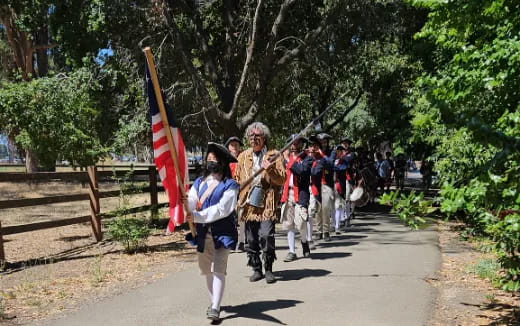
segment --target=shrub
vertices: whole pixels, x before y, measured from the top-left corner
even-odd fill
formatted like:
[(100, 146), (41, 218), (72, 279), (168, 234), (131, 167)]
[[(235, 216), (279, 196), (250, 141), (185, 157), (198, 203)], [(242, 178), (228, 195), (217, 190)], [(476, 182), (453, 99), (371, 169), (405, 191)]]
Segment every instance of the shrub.
[(468, 271), (475, 274), (484, 279), (488, 279), (494, 283), (499, 280), (498, 273), (500, 269), (500, 264), (494, 259), (484, 259), (479, 261), (473, 265), (468, 267)]
[(495, 248), (498, 254), (498, 260), (505, 272), (505, 274), (500, 283), (503, 289), (509, 291), (520, 291), (520, 214), (511, 214), (506, 216), (494, 223), (487, 226), (486, 231), (495, 242)]
[(114, 240), (122, 244), (125, 248), (125, 252), (130, 253), (134, 252), (143, 247), (151, 231), (146, 221), (134, 218), (117, 218), (111, 222), (108, 227), (108, 233)]
[(383, 204), (392, 206), (391, 213), (396, 213), (400, 220), (412, 229), (418, 229), (426, 225), (426, 221), (425, 217), (432, 214), (438, 208), (432, 207), (432, 201), (428, 200), (423, 200), (424, 194), (421, 192), (417, 194), (414, 190), (408, 194), (397, 192), (399, 191), (393, 191), (395, 192), (385, 193), (380, 199), (380, 203)]

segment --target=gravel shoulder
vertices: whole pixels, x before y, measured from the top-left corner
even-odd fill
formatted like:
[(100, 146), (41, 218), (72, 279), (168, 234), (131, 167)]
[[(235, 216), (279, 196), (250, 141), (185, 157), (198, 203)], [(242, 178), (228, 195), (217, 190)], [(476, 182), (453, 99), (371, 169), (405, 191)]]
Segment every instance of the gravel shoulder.
[(460, 232), (464, 226), (458, 223), (446, 222), (438, 222), (439, 242), (442, 255), (442, 266), (436, 277), (432, 278), (430, 282), (439, 292), (436, 300), (434, 317), (431, 324), (437, 326), (509, 325), (514, 326), (520, 325), (520, 295), (505, 292), (493, 286), (489, 280), (480, 278), (474, 271), (476, 266), (484, 261), (489, 261), (496, 258), (493, 254), (480, 251), (477, 244), (459, 240)]

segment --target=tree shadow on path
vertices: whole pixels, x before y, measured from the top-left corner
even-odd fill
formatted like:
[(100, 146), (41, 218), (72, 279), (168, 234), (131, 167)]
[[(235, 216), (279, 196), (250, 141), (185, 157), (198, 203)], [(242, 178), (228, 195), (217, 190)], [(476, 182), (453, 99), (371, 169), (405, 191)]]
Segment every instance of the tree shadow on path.
[(352, 225), (352, 227), (356, 227), (373, 226), (379, 225), (382, 223), (373, 222), (359, 223), (353, 222)]
[[(509, 326), (520, 325), (520, 309), (517, 307), (509, 304), (503, 303), (474, 304), (461, 302), (462, 305), (475, 307), (482, 311), (486, 313), (482, 314), (479, 314), (478, 317), (491, 319), (491, 322), (487, 325), (492, 326), (500, 326), (505, 325)], [(490, 311), (498, 312), (498, 315), (490, 315)]]
[(322, 269), (308, 269), (307, 268), (303, 269), (285, 270), (274, 272), (274, 273), (277, 278), (277, 281), (291, 281), (300, 280), (304, 278), (315, 277), (320, 277), (325, 276), (331, 273), (331, 271)]
[[(317, 247), (321, 248), (340, 247), (353, 246), (359, 244), (359, 242), (355, 241), (333, 241), (329, 242), (326, 242), (318, 243)], [(312, 250), (311, 255), (315, 252), (313, 251)]]
[[(4, 275), (11, 274), (22, 271), (29, 268), (46, 265), (54, 264), (66, 261), (70, 261), (79, 260), (97, 257), (101, 255), (106, 256), (114, 254), (120, 254), (125, 251), (122, 249), (117, 249), (114, 242), (110, 240), (104, 240), (96, 244), (95, 242), (74, 248), (66, 250), (50, 255), (31, 259), (12, 262), (6, 262), (3, 270), (0, 268), (0, 275)], [(174, 254), (174, 256), (187, 256), (191, 254), (182, 252), (180, 251), (186, 247), (186, 243), (179, 241), (172, 241), (172, 242), (142, 247), (136, 252), (144, 252), (148, 253), (161, 252), (178, 252)], [(102, 253), (87, 253), (88, 251), (93, 249), (98, 249), (102, 251)]]
[(227, 313), (233, 313), (233, 315), (225, 316), (218, 322), (214, 322), (211, 324), (220, 324), (223, 320), (239, 318), (246, 318), (266, 321), (283, 325), (288, 325), (278, 319), (266, 313), (267, 311), (291, 308), (304, 301), (284, 299), (280, 299), (272, 301), (263, 301), (251, 302), (235, 306), (226, 306), (221, 309)]
[(316, 260), (321, 260), (338, 258), (342, 258), (352, 256), (352, 253), (336, 252), (321, 252), (317, 253), (313, 252), (310, 257), (311, 259)]

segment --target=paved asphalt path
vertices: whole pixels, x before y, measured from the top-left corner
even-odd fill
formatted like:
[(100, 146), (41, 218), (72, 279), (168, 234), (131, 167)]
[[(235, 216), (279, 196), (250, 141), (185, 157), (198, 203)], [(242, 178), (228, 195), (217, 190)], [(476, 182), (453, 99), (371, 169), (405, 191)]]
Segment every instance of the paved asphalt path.
[[(310, 258), (302, 258), (286, 264), (283, 259), (287, 253), (287, 244), (282, 232), (277, 233), (277, 260), (274, 267), (278, 282), (269, 286), (264, 280), (251, 284), (248, 279), (251, 272), (246, 265), (246, 255), (242, 253), (232, 253), (229, 260), (227, 281), (221, 316), (223, 325), (363, 325), (409, 325), (414, 326), (427, 325), (434, 307), (435, 291), (424, 279), (433, 276), (440, 266), (440, 257), (437, 234), (433, 230), (409, 231), (394, 217), (387, 214), (367, 211), (360, 212), (349, 232), (334, 236), (332, 242), (320, 242)], [(80, 310), (56, 320), (50, 320), (34, 325), (127, 325), (209, 325), (210, 321), (205, 318), (205, 311), (209, 303), (204, 281), (195, 265), (185, 270), (168, 276), (153, 283), (120, 295), (87, 305)], [(297, 254), (301, 257), (301, 246), (297, 244)]]

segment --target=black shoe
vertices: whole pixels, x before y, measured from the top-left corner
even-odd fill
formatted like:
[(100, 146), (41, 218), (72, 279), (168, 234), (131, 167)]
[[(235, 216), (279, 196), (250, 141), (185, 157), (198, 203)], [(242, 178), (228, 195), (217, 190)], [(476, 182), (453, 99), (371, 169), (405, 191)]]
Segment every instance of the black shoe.
[(322, 240), (323, 239), (323, 235), (321, 234), (319, 234), (315, 236), (315, 240)]
[(335, 235), (341, 235), (341, 232), (339, 230), (335, 232)]
[(271, 284), (276, 282), (276, 279), (273, 273), (271, 273), (273, 272), (268, 270), (268, 271), (265, 272), (265, 275), (266, 283)]
[(219, 318), (220, 311), (216, 309), (214, 309), (210, 307), (207, 311), (206, 314), (208, 319), (213, 320), (211, 321), (216, 321), (220, 320), (220, 316)]
[(325, 232), (323, 238), (324, 236), (324, 241), (328, 242), (331, 241), (330, 235), (329, 232)]
[(310, 252), (309, 243), (307, 242), (302, 242), (303, 257), (307, 257), (306, 258), (310, 256)]
[(250, 282), (255, 282), (261, 280), (263, 277), (262, 272), (258, 271), (254, 271), (254, 272), (250, 277), (250, 279), (249, 277)]
[(297, 260), (297, 255), (295, 253), (289, 252), (284, 260), (284, 262), (291, 262)]

